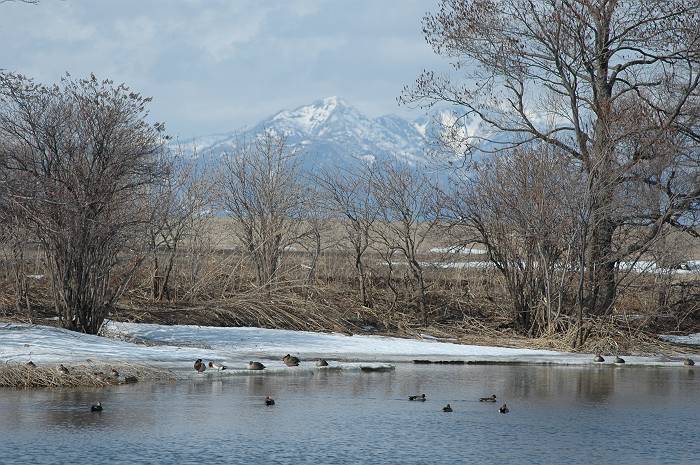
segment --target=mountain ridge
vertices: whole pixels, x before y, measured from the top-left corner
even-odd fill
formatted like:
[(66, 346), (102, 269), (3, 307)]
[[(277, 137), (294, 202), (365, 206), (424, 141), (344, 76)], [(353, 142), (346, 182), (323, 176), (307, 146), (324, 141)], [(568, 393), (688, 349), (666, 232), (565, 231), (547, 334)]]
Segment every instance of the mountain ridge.
[(192, 156), (208, 160), (216, 159), (228, 152), (233, 152), (241, 140), (249, 140), (269, 129), (285, 135), (290, 147), (299, 150), (303, 166), (314, 169), (351, 164), (362, 158), (394, 158), (412, 164), (422, 164), (427, 162), (427, 145), (431, 124), (430, 119), (423, 116), (410, 120), (394, 114), (386, 114), (371, 119), (340, 97), (331, 96), (291, 109), (281, 110), (255, 124), (246, 126), (234, 131), (195, 137), (181, 141), (176, 144)]

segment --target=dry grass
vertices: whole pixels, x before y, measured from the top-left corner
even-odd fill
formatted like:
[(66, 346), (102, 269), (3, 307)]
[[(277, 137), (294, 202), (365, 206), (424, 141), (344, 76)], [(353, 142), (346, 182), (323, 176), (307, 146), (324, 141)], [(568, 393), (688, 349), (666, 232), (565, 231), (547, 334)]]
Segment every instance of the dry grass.
[[(7, 363), (0, 366), (0, 387), (6, 387), (22, 389), (31, 388), (93, 387), (103, 387), (111, 385), (126, 384), (147, 380), (152, 381), (170, 381), (174, 380), (173, 374), (166, 370), (153, 368), (140, 365), (123, 363), (117, 364), (104, 364), (96, 363), (76, 365), (67, 365), (69, 373), (63, 373), (54, 365), (44, 365), (30, 366), (25, 364)], [(117, 370), (119, 374), (118, 378), (110, 374), (112, 369)]]

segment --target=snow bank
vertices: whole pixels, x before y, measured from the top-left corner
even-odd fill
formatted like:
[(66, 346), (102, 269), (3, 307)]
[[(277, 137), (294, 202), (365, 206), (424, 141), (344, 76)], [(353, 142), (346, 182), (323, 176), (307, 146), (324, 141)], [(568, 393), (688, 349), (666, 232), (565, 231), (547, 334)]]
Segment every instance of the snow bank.
[[(110, 322), (104, 326), (106, 334), (134, 337), (141, 340), (165, 344), (200, 344), (228, 355), (229, 359), (239, 358), (245, 360), (256, 358), (277, 360), (286, 353), (292, 353), (304, 359), (324, 358), (347, 361), (408, 362), (416, 359), (477, 361), (490, 362), (514, 362), (580, 364), (591, 364), (593, 354), (578, 354), (552, 351), (455, 344), (428, 338), (421, 340), (390, 337), (357, 335), (351, 336), (335, 333), (324, 333), (255, 328), (233, 327), (224, 328), (181, 325), (175, 326)], [(638, 357), (630, 356), (625, 358), (629, 364), (682, 364), (682, 358), (671, 359), (664, 357)]]
[(12, 324), (1, 324), (0, 329), (0, 362), (10, 362), (25, 363), (30, 360), (36, 363), (69, 362), (83, 362), (87, 359), (105, 361), (125, 361), (137, 363), (148, 363), (175, 364), (184, 360), (193, 360), (197, 358), (210, 357), (215, 360), (216, 352), (191, 348), (156, 346), (152, 347), (124, 342), (103, 337), (79, 333), (53, 327), (34, 325)]
[(700, 333), (695, 333), (684, 336), (680, 335), (660, 335), (659, 338), (664, 341), (678, 344), (693, 345), (700, 345)]
[[(369, 364), (373, 366), (382, 363), (409, 362), (415, 359), (434, 360), (462, 360), (466, 361), (583, 364), (592, 364), (592, 355), (549, 351), (453, 344), (432, 339), (418, 340), (376, 336), (350, 336), (335, 334), (255, 328), (230, 328), (187, 326), (176, 326), (107, 322), (104, 327), (104, 337), (76, 333), (54, 327), (14, 324), (0, 325), (0, 362), (24, 363), (30, 359), (36, 363), (78, 363), (90, 359), (94, 361), (143, 363), (159, 367), (191, 370), (192, 362), (198, 358), (226, 363), (231, 369), (244, 369), (249, 360), (260, 360), (268, 367), (267, 371), (291, 373), (280, 360), (285, 353), (297, 355), (303, 360), (300, 369), (314, 369), (313, 360), (323, 357), (329, 359), (332, 365), (354, 370)], [(664, 358), (625, 357), (628, 364), (665, 365), (681, 365), (682, 358)]]

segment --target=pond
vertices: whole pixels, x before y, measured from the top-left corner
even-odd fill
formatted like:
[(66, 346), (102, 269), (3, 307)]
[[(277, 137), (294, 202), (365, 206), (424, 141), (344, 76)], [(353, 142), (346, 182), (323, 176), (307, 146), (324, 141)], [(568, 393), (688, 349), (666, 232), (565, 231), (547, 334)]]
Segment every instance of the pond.
[[(163, 463), (310, 464), (335, 463), (439, 464), (456, 463), (493, 464), (578, 463), (582, 464), (699, 463), (700, 375), (694, 368), (523, 366), (417, 366), (400, 363), (394, 372), (376, 373), (329, 371), (304, 372), (291, 370), (283, 375), (207, 376), (173, 384), (140, 384), (97, 390), (17, 391), (0, 389), (0, 464), (99, 463)], [(408, 395), (426, 393), (427, 402), (408, 402)], [(480, 403), (477, 398), (497, 394), (500, 403)], [(99, 400), (104, 406), (104, 412), (90, 413), (90, 405)], [(498, 413), (501, 401), (506, 401), (511, 411), (506, 416)], [(275, 407), (263, 405), (266, 394), (276, 398)], [(441, 412), (447, 402), (454, 408), (452, 413)]]

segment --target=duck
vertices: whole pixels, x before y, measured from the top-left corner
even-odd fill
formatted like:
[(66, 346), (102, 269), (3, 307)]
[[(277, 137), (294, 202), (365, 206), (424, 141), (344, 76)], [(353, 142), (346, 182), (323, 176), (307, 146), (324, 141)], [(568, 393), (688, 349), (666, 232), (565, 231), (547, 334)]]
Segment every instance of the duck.
[(600, 363), (605, 361), (605, 359), (599, 354), (597, 354), (594, 359), (594, 362), (596, 362)]
[(265, 405), (267, 406), (271, 406), (275, 405), (275, 401), (269, 396), (267, 396), (265, 400)]
[(62, 364), (60, 364), (58, 368), (59, 372), (62, 374), (69, 374), (69, 370)]
[(290, 355), (290, 354), (286, 354), (282, 359), (285, 365), (286, 365), (290, 367), (294, 366), (298, 366), (300, 362), (299, 358)]
[(409, 401), (427, 401), (425, 393), (420, 395), (417, 395), (409, 396)]
[(226, 366), (217, 364), (211, 361), (209, 361), (208, 366), (211, 369), (215, 369), (220, 371), (222, 370), (226, 370), (227, 368)]
[(205, 365), (202, 361), (202, 359), (197, 359), (194, 364), (194, 369), (199, 373), (201, 373), (205, 371), (206, 370), (206, 366)]
[(488, 397), (480, 398), (479, 401), (482, 402), (496, 402), (497, 397), (495, 394)]
[(250, 361), (248, 365), (248, 369), (251, 370), (261, 370), (265, 369), (265, 367), (262, 363), (255, 361)]
[(103, 406), (102, 408), (101, 402), (96, 402), (98, 403), (91, 406), (91, 411), (94, 412), (99, 412), (103, 411)]
[(31, 368), (35, 368), (36, 366), (36, 364), (30, 360), (26, 364), (27, 367)]
[(450, 405), (449, 403), (444, 407), (443, 407), (442, 411), (445, 412), (453, 412), (453, 410)]
[(319, 367), (325, 367), (329, 365), (327, 361), (324, 359), (320, 359), (316, 362), (316, 366)]
[(119, 378), (119, 373), (116, 369), (112, 368), (111, 371), (111, 373), (112, 377), (117, 378)]
[(683, 363), (684, 363), (685, 366), (694, 366), (695, 364), (694, 360), (690, 358), (685, 358)]
[(618, 356), (615, 357), (614, 363), (618, 364), (622, 364), (626, 363), (624, 359)]
[(505, 403), (499, 408), (499, 413), (504, 414), (505, 414), (509, 413), (509, 409)]

